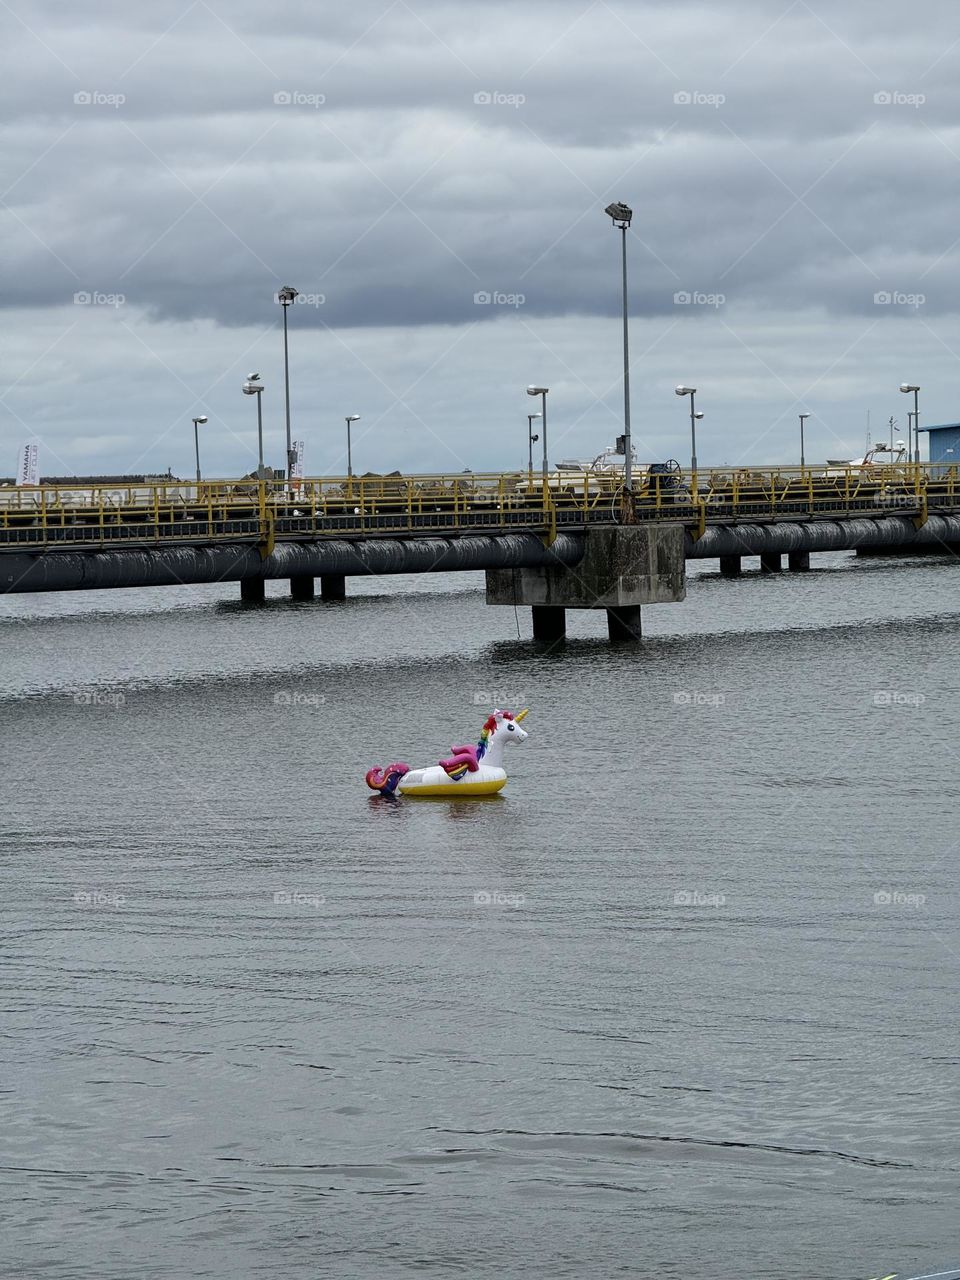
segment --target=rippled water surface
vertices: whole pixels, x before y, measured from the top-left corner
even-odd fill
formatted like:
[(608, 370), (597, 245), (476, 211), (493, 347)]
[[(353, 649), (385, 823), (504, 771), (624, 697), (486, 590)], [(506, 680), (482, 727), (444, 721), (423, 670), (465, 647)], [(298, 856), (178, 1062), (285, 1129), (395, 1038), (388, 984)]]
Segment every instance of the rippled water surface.
[[(836, 554), (808, 575), (720, 580), (711, 564), (694, 570), (685, 604), (645, 609), (643, 646), (610, 648), (602, 615), (569, 613), (569, 644), (551, 655), (529, 643), (529, 613), (488, 607), (476, 575), (352, 582), (347, 603), (290, 604), (276, 583), (265, 607), (240, 606), (235, 586), (4, 598), (0, 603), (0, 711), (7, 745), (0, 840), (3, 873), (2, 1202), (7, 1273), (69, 1280), (204, 1277), (706, 1277), (848, 1279), (944, 1267), (960, 1252), (957, 1131), (960, 1067), (956, 794), (960, 791), (960, 572), (952, 562), (871, 560)], [(490, 802), (385, 802), (363, 786), (365, 769), (397, 758), (424, 765), (477, 733), (491, 701), (530, 706), (528, 743), (510, 749), (508, 789)]]

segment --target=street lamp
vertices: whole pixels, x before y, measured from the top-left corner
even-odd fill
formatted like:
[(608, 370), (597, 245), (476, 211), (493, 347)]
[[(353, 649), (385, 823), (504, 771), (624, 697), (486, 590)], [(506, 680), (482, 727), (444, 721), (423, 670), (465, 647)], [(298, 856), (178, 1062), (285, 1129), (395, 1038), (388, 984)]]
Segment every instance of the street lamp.
[(799, 413), (800, 431), (800, 461), (801, 469), (805, 464), (804, 441), (804, 421), (811, 415), (808, 413)]
[(198, 487), (201, 481), (201, 476), (198, 435), (198, 425), (207, 423), (209, 417), (205, 416), (199, 416), (192, 419), (195, 431), (196, 476), (196, 480)]
[(540, 415), (542, 419), (542, 473), (544, 484), (547, 480), (548, 470), (547, 445), (547, 422), (546, 399), (549, 389), (541, 386), (528, 386), (527, 391), (528, 396), (541, 396), (542, 407)]
[(351, 424), (356, 421), (360, 420), (360, 415), (354, 414), (345, 416), (347, 432), (348, 465), (347, 472), (348, 478), (352, 478), (352, 463), (351, 440)]
[(702, 418), (704, 414), (695, 412), (695, 400), (696, 388), (680, 385), (675, 388), (675, 394), (679, 396), (690, 396), (691, 448), (691, 496), (694, 503), (698, 500), (698, 487), (696, 441), (696, 421)]
[(612, 218), (614, 225), (622, 232), (622, 290), (624, 382), (625, 490), (629, 495), (632, 485), (632, 458), (630, 412), (628, 330), (627, 256), (626, 255), (626, 233), (632, 218), (632, 209), (620, 202), (615, 202), (605, 207), (605, 213)]
[(918, 403), (919, 385), (905, 383), (900, 385), (900, 391), (903, 393), (913, 393), (914, 397), (914, 408), (913, 412), (914, 428), (915, 451), (914, 462), (919, 464), (920, 460), (919, 435), (919, 414)]
[(257, 400), (258, 430), (258, 479), (263, 481), (265, 473), (263, 454), (262, 405), (262, 394), (264, 386), (260, 379), (261, 375), (257, 373), (250, 373), (243, 385), (243, 394), (256, 396)]
[(291, 430), (288, 350), (287, 309), (299, 294), (298, 290), (291, 286), (283, 286), (278, 292), (277, 297), (283, 309), (284, 357), (286, 437), (286, 443), (287, 465), (286, 472), (289, 488), (289, 481), (294, 465), (295, 459), (292, 447)]
[(539, 435), (532, 432), (532, 422), (543, 417), (540, 412), (527, 414), (528, 422), (528, 483), (532, 483), (532, 455), (533, 443), (539, 440)]

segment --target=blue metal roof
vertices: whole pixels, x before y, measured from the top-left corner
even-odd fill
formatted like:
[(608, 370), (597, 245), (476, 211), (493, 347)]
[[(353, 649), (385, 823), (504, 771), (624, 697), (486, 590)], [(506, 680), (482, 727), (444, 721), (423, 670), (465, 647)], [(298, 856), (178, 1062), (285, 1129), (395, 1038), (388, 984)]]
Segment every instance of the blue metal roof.
[(920, 428), (920, 431), (924, 431), (931, 432), (945, 430), (954, 430), (960, 427), (960, 422), (950, 423), (930, 426)]

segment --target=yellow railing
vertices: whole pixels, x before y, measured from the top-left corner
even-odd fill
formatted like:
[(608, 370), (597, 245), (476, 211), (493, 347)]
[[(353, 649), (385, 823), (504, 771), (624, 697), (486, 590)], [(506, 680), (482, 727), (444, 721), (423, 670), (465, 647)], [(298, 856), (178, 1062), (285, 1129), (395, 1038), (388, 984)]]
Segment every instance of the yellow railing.
[(681, 470), (659, 475), (636, 469), (632, 504), (624, 501), (621, 478), (614, 474), (552, 472), (546, 481), (537, 473), (312, 478), (294, 482), (242, 480), (123, 485), (0, 487), (0, 551), (28, 547), (99, 547), (129, 544), (238, 540), (265, 545), (277, 540), (311, 537), (529, 530), (549, 538), (565, 528), (653, 519), (684, 523), (696, 533), (708, 524), (768, 519), (801, 519), (902, 513), (923, 521), (931, 511), (960, 509), (960, 467), (940, 464), (802, 468), (798, 467), (701, 469), (696, 476)]
[(620, 490), (616, 482), (588, 477), (545, 481), (534, 472), (485, 475), (348, 477), (314, 478), (290, 482), (248, 480), (126, 485), (9, 487), (0, 489), (0, 550), (29, 546), (98, 546), (179, 541), (239, 540), (258, 543), (307, 536), (421, 533), (529, 529), (551, 537), (558, 527), (617, 520)]
[(692, 472), (680, 470), (662, 475), (645, 475), (633, 494), (636, 519), (679, 519), (688, 523), (780, 518), (841, 517), (845, 515), (912, 513), (936, 509), (947, 510), (960, 508), (960, 468), (928, 463), (861, 467), (825, 467), (727, 468), (700, 469), (694, 479)]

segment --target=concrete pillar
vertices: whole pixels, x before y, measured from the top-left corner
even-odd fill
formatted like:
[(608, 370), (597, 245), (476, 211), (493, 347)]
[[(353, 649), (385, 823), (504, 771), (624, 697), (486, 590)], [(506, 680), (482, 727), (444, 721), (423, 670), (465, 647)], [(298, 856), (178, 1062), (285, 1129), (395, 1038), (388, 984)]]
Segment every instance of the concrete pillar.
[(241, 592), (241, 601), (249, 603), (262, 603), (265, 599), (265, 579), (253, 577), (242, 578), (240, 582)]
[(321, 588), (321, 599), (326, 600), (344, 600), (346, 596), (345, 581), (345, 575), (339, 574), (327, 574), (320, 577)]
[(795, 572), (804, 572), (809, 570), (810, 566), (810, 555), (809, 551), (795, 551), (788, 553), (788, 566), (790, 571)]
[(291, 599), (299, 601), (309, 601), (314, 599), (314, 578), (310, 575), (298, 575), (290, 577), (290, 585)]
[(561, 641), (565, 638), (565, 608), (556, 606), (545, 606), (533, 605), (532, 610), (533, 634), (534, 640), (550, 643)]
[(742, 568), (741, 559), (739, 555), (720, 556), (720, 572), (722, 576), (731, 578), (740, 576)]
[(642, 635), (641, 626), (641, 609), (639, 605), (607, 609), (608, 633), (611, 642), (632, 642), (639, 641)]
[(780, 572), (782, 568), (782, 553), (767, 552), (760, 555), (760, 564), (762, 572), (773, 573)]
[(488, 605), (531, 606), (535, 639), (550, 642), (561, 640), (565, 633), (564, 609), (606, 609), (611, 638), (633, 640), (640, 638), (640, 605), (678, 602), (685, 597), (684, 530), (682, 524), (657, 525), (650, 521), (642, 525), (590, 528), (586, 533), (583, 559), (573, 569), (560, 565), (547, 565), (537, 568), (486, 570), (486, 596)]

